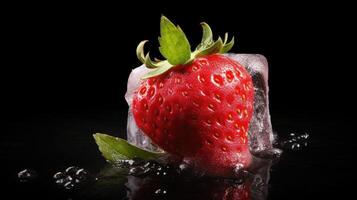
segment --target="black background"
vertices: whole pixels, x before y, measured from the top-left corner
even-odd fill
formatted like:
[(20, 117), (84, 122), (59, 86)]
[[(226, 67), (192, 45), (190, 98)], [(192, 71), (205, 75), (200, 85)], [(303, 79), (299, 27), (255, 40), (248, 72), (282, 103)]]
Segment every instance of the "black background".
[[(51, 173), (51, 168), (57, 169), (72, 163), (86, 165), (95, 170), (97, 165), (88, 165), (101, 159), (90, 137), (92, 133), (99, 131), (121, 136), (125, 136), (125, 130), (127, 106), (124, 98), (127, 77), (132, 69), (140, 64), (135, 55), (136, 46), (142, 40), (147, 39), (151, 41), (147, 47), (154, 55), (158, 55), (159, 20), (162, 13), (182, 27), (194, 47), (199, 42), (201, 34), (199, 22), (204, 21), (210, 24), (216, 36), (228, 32), (236, 37), (236, 44), (231, 52), (244, 53), (257, 53), (265, 55), (269, 63), (270, 105), (273, 121), (278, 133), (285, 134), (292, 131), (309, 132), (314, 142), (312, 154), (308, 152), (296, 160), (295, 170), (300, 169), (305, 172), (288, 171), (289, 165), (276, 180), (284, 174), (304, 174), (304, 177), (293, 176), (289, 183), (296, 182), (304, 186), (296, 187), (292, 186), (286, 191), (276, 189), (275, 197), (289, 197), (288, 192), (296, 193), (298, 197), (310, 197), (321, 194), (326, 190), (334, 189), (333, 195), (346, 195), (349, 180), (352, 176), (352, 168), (348, 163), (352, 157), (355, 144), (351, 142), (355, 134), (352, 124), (355, 118), (351, 116), (355, 109), (354, 70), (355, 66), (353, 50), (348, 49), (354, 45), (353, 14), (347, 5), (325, 4), (314, 5), (308, 4), (295, 4), (265, 5), (254, 2), (250, 4), (220, 2), (195, 5), (182, 4), (173, 6), (151, 3), (143, 4), (138, 2), (124, 5), (71, 4), (35, 5), (22, 4), (3, 6), (2, 23), (2, 51), (1, 77), (2, 121), (6, 124), (1, 134), (1, 164), (6, 174), (6, 184), (15, 182), (12, 178), (16, 170), (29, 167)], [(278, 187), (283, 187), (285, 181), (281, 181)]]
[(344, 6), (323, 4), (316, 6), (303, 4), (267, 7), (262, 4), (237, 4), (194, 6), (192, 8), (156, 6), (140, 5), (113, 6), (92, 4), (74, 5), (56, 5), (40, 6), (18, 5), (9, 7), (3, 18), (4, 47), (3, 82), (7, 107), (11, 112), (26, 111), (33, 113), (43, 112), (66, 111), (96, 107), (122, 107), (126, 106), (123, 97), (126, 87), (126, 80), (131, 69), (140, 64), (135, 55), (136, 46), (142, 40), (147, 39), (151, 42), (147, 48), (157, 56), (160, 15), (164, 14), (182, 27), (187, 34), (193, 46), (198, 43), (201, 35), (199, 22), (206, 21), (211, 25), (217, 36), (228, 32), (236, 37), (236, 45), (232, 51), (242, 53), (258, 53), (267, 56), (270, 66), (271, 104), (273, 111), (292, 113), (291, 110), (302, 112), (315, 112), (321, 114), (336, 113), (343, 114), (346, 110), (346, 99), (349, 94), (353, 76), (348, 72), (353, 71), (352, 53), (346, 47), (352, 47), (352, 14)]

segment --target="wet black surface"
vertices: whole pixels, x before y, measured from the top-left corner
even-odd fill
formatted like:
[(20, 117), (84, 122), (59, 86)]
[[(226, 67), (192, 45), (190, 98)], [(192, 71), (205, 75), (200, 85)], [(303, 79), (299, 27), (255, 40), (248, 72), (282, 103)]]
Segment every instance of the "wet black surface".
[[(125, 137), (125, 119), (126, 111), (110, 110), (94, 110), (74, 113), (31, 116), (31, 121), (27, 118), (10, 121), (1, 136), (0, 148), (1, 170), (1, 182), (4, 193), (11, 195), (13, 200), (28, 197), (55, 199), (120, 199), (127, 195), (126, 181), (125, 177), (114, 178), (104, 183), (105, 187), (94, 184), (99, 172), (105, 170), (106, 164), (101, 156), (91, 134), (98, 132), (107, 133), (121, 137)], [(351, 154), (356, 146), (351, 145), (337, 134), (347, 131), (349, 121), (336, 120), (332, 121), (322, 117), (311, 116), (308, 118), (298, 115), (287, 117), (277, 114), (272, 116), (273, 121), (274, 129), (280, 137), (280, 141), (288, 138), (290, 133), (301, 134), (305, 132), (309, 134), (308, 146), (297, 151), (285, 150), (280, 159), (271, 169), (271, 176), (268, 186), (268, 199), (309, 199), (315, 196), (325, 196), (329, 199), (346, 196), (351, 186), (346, 181), (346, 177), (350, 177), (355, 167), (348, 163), (351, 159)], [(167, 199), (200, 199), (209, 199), (207, 191), (216, 188), (216, 194), (230, 187), (237, 188), (231, 183), (223, 183), (210, 180), (199, 181), (174, 177), (167, 179), (160, 177), (149, 178), (145, 177), (134, 179), (144, 185), (143, 189), (138, 191), (134, 197), (140, 199), (154, 199), (158, 198)], [(91, 174), (87, 182), (78, 185), (71, 190), (67, 190), (57, 184), (53, 176), (56, 172), (63, 171), (70, 166), (77, 166), (86, 170)], [(36, 171), (37, 177), (24, 182), (18, 179), (18, 172), (24, 169), (29, 169)], [(156, 190), (168, 188), (166, 192)]]

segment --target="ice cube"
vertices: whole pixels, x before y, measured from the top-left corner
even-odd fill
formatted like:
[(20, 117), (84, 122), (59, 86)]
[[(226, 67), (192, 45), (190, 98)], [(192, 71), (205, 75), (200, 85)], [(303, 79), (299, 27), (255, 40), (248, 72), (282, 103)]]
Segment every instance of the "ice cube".
[(147, 68), (143, 65), (142, 65), (138, 67), (134, 69), (133, 69), (129, 76), (127, 87), (127, 91), (125, 95), (125, 98), (129, 106), (128, 116), (127, 123), (127, 141), (137, 146), (147, 150), (154, 151), (158, 151), (162, 152), (162, 150), (152, 143), (150, 138), (144, 134), (142, 130), (138, 128), (134, 119), (133, 115), (131, 111), (131, 105), (133, 98), (134, 93), (136, 89), (140, 86), (141, 77), (150, 71), (151, 70)]
[[(269, 88), (268, 87), (268, 64), (266, 59), (264, 56), (257, 54), (236, 54), (230, 53), (225, 55), (237, 61), (247, 69), (252, 77), (255, 91), (254, 114), (249, 129), (249, 137), (250, 151), (254, 154), (260, 154), (263, 152), (269, 152), (272, 150), (273, 136), (272, 128), (270, 119), (268, 95)], [(156, 150), (161, 151), (156, 145), (152, 144), (150, 139), (137, 127), (131, 112), (131, 105), (134, 92), (140, 85), (140, 78), (150, 70), (143, 65), (134, 69), (131, 73), (129, 77), (125, 98), (129, 106), (127, 133), (127, 138), (129, 142), (142, 148), (149, 150)]]
[(226, 55), (238, 62), (246, 68), (252, 77), (255, 91), (254, 110), (253, 118), (252, 118), (249, 129), (249, 139), (250, 149), (253, 154), (257, 154), (265, 151), (272, 150), (272, 144), (274, 139), (273, 134), (270, 117), (269, 108), (269, 98), (268, 94), (269, 90), (268, 83), (268, 64), (266, 59), (263, 55), (255, 54), (234, 54), (230, 53)]

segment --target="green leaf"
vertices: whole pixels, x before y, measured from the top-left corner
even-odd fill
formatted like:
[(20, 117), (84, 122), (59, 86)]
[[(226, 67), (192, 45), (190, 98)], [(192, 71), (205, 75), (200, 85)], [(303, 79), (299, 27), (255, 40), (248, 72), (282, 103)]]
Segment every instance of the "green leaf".
[(107, 160), (113, 163), (116, 163), (121, 160), (125, 160), (137, 158), (148, 160), (150, 159), (154, 159), (159, 157), (163, 154), (161, 153), (156, 153), (144, 150), (137, 147), (131, 144), (130, 144), (125, 140), (107, 135), (105, 134), (97, 133), (93, 135), (93, 136), (98, 146), (100, 151), (105, 158)]
[(231, 41), (227, 43), (228, 39), (228, 33), (225, 34), (224, 41), (220, 38), (216, 41), (213, 40), (213, 36), (212, 31), (208, 24), (204, 22), (201, 23), (202, 29), (202, 37), (201, 42), (196, 48), (194, 52), (191, 52), (189, 43), (184, 33), (179, 26), (175, 26), (171, 21), (162, 15), (160, 23), (160, 29), (161, 37), (159, 37), (159, 41), (160, 45), (159, 49), (161, 53), (167, 60), (160, 60), (156, 59), (152, 60), (149, 53), (145, 54), (144, 51), (144, 45), (147, 41), (142, 41), (138, 46), (136, 52), (138, 59), (148, 68), (154, 69), (147, 74), (142, 77), (142, 79), (146, 79), (160, 75), (179, 65), (186, 65), (193, 61), (197, 57), (219, 53), (226, 53), (233, 47), (234, 43), (234, 37), (232, 37)]
[(215, 53), (219, 53), (223, 46), (223, 43), (221, 38), (219, 36), (219, 39), (210, 46), (203, 50), (197, 53), (197, 56), (201, 56), (214, 54)]
[(228, 34), (226, 34), (224, 44), (221, 50), (220, 49), (220, 53), (222, 53), (222, 54), (227, 52), (233, 47), (234, 43), (234, 35), (232, 38), (230, 42), (226, 44), (228, 36)]
[(171, 21), (164, 16), (161, 17), (160, 26), (160, 33), (161, 37), (159, 37), (159, 41), (160, 45), (159, 49), (162, 55), (167, 59), (170, 64), (175, 65), (184, 64), (191, 59), (191, 51), (189, 42), (186, 37), (184, 33), (179, 26), (176, 27)]
[(145, 62), (144, 47), (145, 43), (149, 41), (147, 40), (143, 40), (145, 41), (141, 41), (137, 47), (136, 52), (137, 58), (143, 63)]
[(169, 63), (167, 62), (169, 61), (162, 61), (158, 63), (156, 63), (160, 65), (160, 66), (153, 70), (149, 72), (140, 79), (145, 79), (157, 76), (162, 74), (174, 67), (174, 66)]
[(223, 44), (227, 44), (226, 43), (228, 39), (228, 33), (225, 33), (224, 40), (223, 39)]
[(212, 31), (208, 24), (204, 22), (201, 23), (202, 29), (202, 38), (201, 42), (196, 48), (196, 50), (200, 50), (206, 48), (212, 44), (213, 42), (213, 38), (212, 40), (213, 36)]
[(155, 68), (160, 67), (157, 65), (158, 63), (151, 60), (149, 52), (148, 52), (144, 59), (144, 63), (147, 68)]
[(148, 40), (143, 40), (145, 41), (140, 42), (138, 46), (137, 47), (136, 51), (137, 57), (141, 62), (145, 64), (147, 68), (157, 68), (158, 66), (157, 67), (157, 62), (152, 61), (148, 52), (145, 57), (144, 52), (144, 46), (147, 41)]

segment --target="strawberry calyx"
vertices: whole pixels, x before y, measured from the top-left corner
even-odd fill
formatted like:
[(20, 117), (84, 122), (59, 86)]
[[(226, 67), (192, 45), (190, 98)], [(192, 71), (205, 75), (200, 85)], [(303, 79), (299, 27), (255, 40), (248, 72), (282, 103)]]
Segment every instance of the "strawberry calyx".
[(192, 53), (191, 47), (189, 42), (185, 34), (179, 26), (175, 26), (169, 19), (162, 15), (160, 23), (160, 33), (159, 42), (160, 46), (159, 49), (162, 56), (167, 60), (160, 60), (158, 59), (152, 60), (149, 53), (145, 54), (144, 51), (144, 46), (147, 40), (140, 42), (136, 49), (136, 53), (139, 60), (148, 68), (153, 69), (148, 73), (141, 78), (146, 79), (160, 75), (179, 65), (186, 65), (191, 63), (195, 58), (199, 57), (213, 54), (218, 53), (226, 53), (233, 47), (234, 43), (234, 36), (228, 43), (228, 33), (225, 34), (224, 40), (220, 37), (214, 42), (213, 37), (212, 31), (208, 24), (204, 22), (201, 23), (202, 31), (202, 39), (200, 43)]

